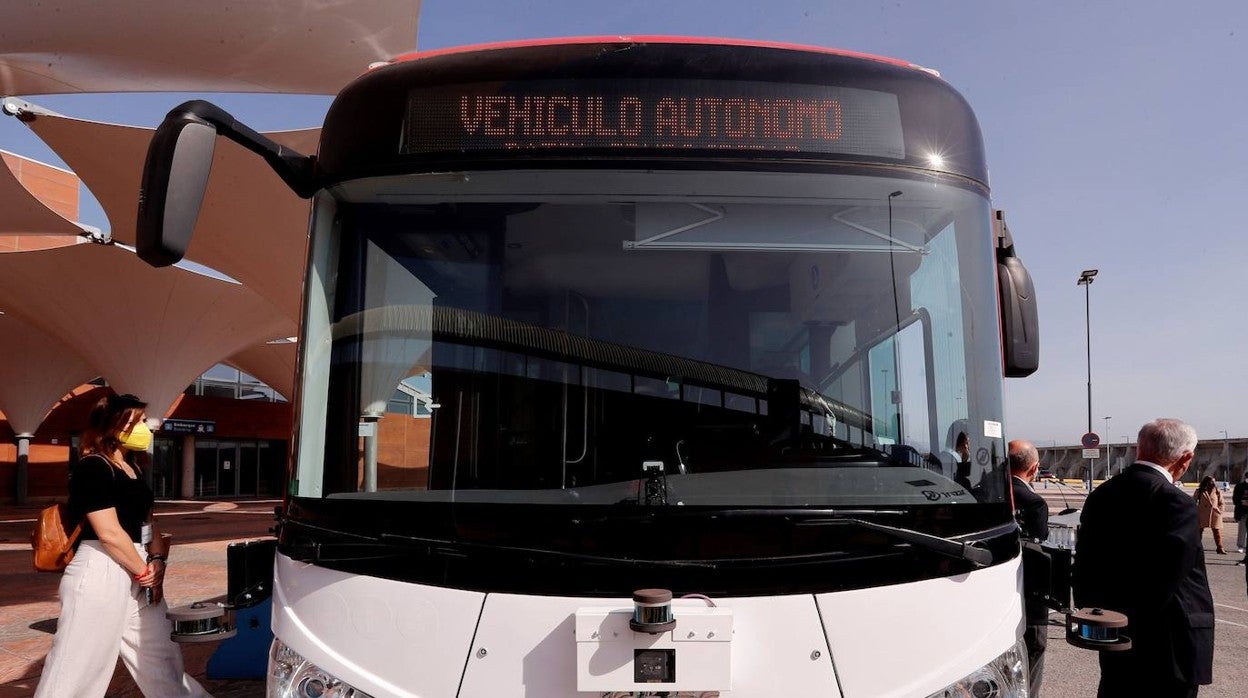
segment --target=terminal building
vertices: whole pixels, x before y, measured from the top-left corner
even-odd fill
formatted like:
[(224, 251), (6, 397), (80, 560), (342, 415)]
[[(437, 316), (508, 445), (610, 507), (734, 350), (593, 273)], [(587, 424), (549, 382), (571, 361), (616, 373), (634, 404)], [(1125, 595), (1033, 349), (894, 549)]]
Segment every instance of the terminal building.
[[(162, 499), (179, 499), (225, 497), (276, 497), (281, 495), (291, 432), (291, 408), (287, 400), (262, 384), (249, 383), (250, 377), (228, 366), (218, 365), (186, 389), (170, 414), (155, 432), (150, 464), (146, 469), (156, 497)], [(77, 459), (81, 433), (91, 407), (109, 391), (105, 386), (87, 383), (66, 395), (52, 410), (29, 441), (27, 499), (37, 502), (64, 496), (69, 463)], [(7, 418), (0, 421), (0, 502), (17, 499), (17, 439)], [(232, 374), (237, 376), (232, 383), (220, 377)], [(233, 396), (225, 396), (232, 387)], [(248, 397), (258, 392), (262, 397)]]
[[(1095, 459), (1084, 457), (1084, 449), (1079, 445), (1074, 445), (1039, 447), (1041, 467), (1050, 470), (1057, 478), (1085, 480), (1090, 476), (1095, 480), (1102, 480), (1117, 474), (1136, 460), (1136, 446), (1131, 443), (1102, 444)], [(1196, 483), (1208, 474), (1218, 481), (1235, 482), (1241, 479), (1248, 464), (1248, 438), (1202, 440), (1197, 447), (1193, 464), (1184, 475), (1183, 482)]]

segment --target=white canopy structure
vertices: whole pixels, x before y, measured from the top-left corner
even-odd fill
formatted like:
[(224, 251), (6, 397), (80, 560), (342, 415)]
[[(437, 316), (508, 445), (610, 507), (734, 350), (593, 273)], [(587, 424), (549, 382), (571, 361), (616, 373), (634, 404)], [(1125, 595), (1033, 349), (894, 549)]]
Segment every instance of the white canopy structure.
[(33, 434), (47, 414), (60, 398), (77, 386), (95, 378), (98, 374), (82, 356), (62, 340), (47, 333), (12, 313), (0, 314), (0, 406), (15, 434)]
[(333, 94), (373, 63), (413, 49), (416, 37), (420, 0), (249, 0), (231, 3), (205, 2), (197, 0), (5, 0), (0, 7), (0, 95), (15, 96), (87, 92), (205, 91)]
[(247, 348), (229, 357), (224, 362), (260, 380), (275, 390), (288, 400), (292, 400), (296, 363), (296, 344), (292, 342), (283, 342), (279, 343), (268, 342)]
[(296, 323), (245, 287), (175, 268), (152, 268), (127, 251), (116, 246), (76, 245), (48, 250), (0, 254), (0, 307), (70, 347), (120, 392), (134, 393), (148, 402), (150, 416), (163, 417), (178, 396), (202, 372), (224, 358), (271, 339), (295, 335)]
[[(220, 138), (204, 203), (187, 259), (211, 267), (239, 281), (235, 284), (175, 268), (153, 269), (119, 246), (82, 245), (0, 255), (0, 405), (18, 434), (33, 432), (51, 406), (70, 389), (93, 376), (104, 376), (119, 392), (133, 392), (148, 401), (150, 416), (164, 416), (179, 393), (205, 369), (224, 360), (291, 397), (296, 346), (265, 343), (297, 334), (308, 203), (294, 196), (261, 159)], [(415, 49), (420, 0), (251, 0), (227, 4), (183, 0), (10, 0), (0, 3), (0, 98), (72, 93), (149, 92), (253, 92), (333, 95), (375, 63)], [(67, 118), (6, 100), (5, 111), (17, 114), (74, 170), (106, 210), (113, 240), (133, 244), (139, 184), (151, 130)], [(0, 166), (0, 233), (74, 235), (99, 232), (56, 214), (27, 191), (6, 167)], [(307, 155), (316, 152), (319, 130), (267, 135)], [(19, 439), (19, 502), (24, 495), (24, 437)]]
[[(298, 319), (307, 232), (308, 202), (296, 196), (260, 157), (221, 137), (216, 142), (212, 172), (187, 258), (227, 274), (273, 304), (293, 322)], [(144, 161), (153, 129), (101, 123), (45, 113), (30, 113), (22, 120), (76, 172), (103, 207), (109, 219), (113, 240), (134, 245), (138, 197)], [(305, 154), (315, 153), (320, 133), (319, 128), (265, 134), (270, 138)]]

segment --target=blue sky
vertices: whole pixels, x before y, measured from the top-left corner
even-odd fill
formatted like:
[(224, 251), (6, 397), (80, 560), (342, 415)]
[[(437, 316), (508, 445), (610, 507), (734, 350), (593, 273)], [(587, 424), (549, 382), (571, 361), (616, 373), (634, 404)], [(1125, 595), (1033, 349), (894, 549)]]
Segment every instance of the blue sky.
[[(1248, 383), (1248, 324), (1243, 307), (1248, 294), (1248, 243), (1236, 205), (1248, 189), (1248, 79), (1248, 3), (1230, 1), (1190, 2), (865, 2), (650, 0), (612, 3), (581, 1), (425, 0), (418, 39), (422, 49), (508, 39), (595, 34), (665, 34), (738, 37), (822, 45), (893, 56), (934, 68), (966, 96), (980, 118), (991, 170), (994, 204), (1005, 210), (1020, 253), (1036, 280), (1042, 328), (1041, 370), (1029, 379), (1006, 381), (1007, 436), (1073, 444), (1087, 427), (1084, 290), (1074, 282), (1085, 267), (1101, 270), (1091, 290), (1093, 429), (1104, 432), (1104, 416), (1111, 416), (1107, 441), (1120, 442), (1154, 416), (1177, 416), (1193, 423), (1203, 438), (1248, 437), (1248, 412), (1239, 405)], [(41, 97), (32, 101), (73, 116), (153, 126), (182, 95), (155, 95)], [(329, 100), (321, 97), (284, 98), (222, 95), (212, 99), (260, 130), (317, 126)], [(0, 148), (59, 165), (59, 160), (14, 119), (0, 119)], [(97, 207), (86, 206), (83, 222), (107, 227)]]

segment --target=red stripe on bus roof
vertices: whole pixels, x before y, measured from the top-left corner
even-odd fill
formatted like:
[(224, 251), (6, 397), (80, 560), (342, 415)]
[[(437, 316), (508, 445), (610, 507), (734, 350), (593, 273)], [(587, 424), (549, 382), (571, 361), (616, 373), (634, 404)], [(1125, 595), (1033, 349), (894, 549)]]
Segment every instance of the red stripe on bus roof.
[(523, 40), (470, 45), (406, 53), (395, 57), (391, 62), (405, 62), (461, 53), (531, 47), (568, 45), (627, 43), (642, 43), (710, 45), (768, 48), (826, 54), (871, 60), (924, 71), (921, 66), (899, 59), (853, 51), (814, 46), (777, 42), (722, 38), (670, 36), (656, 35), (621, 35), (617, 36), (596, 36)]

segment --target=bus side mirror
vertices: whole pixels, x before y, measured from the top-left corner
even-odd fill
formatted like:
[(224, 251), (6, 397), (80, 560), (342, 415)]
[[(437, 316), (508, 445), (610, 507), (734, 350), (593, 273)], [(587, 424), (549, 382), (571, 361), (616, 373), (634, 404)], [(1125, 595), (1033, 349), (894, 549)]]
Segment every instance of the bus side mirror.
[(1027, 377), (1038, 369), (1039, 349), (1038, 308), (1033, 284), (1030, 274), (1015, 253), (1013, 241), (1004, 220), (1003, 211), (994, 211), (994, 231), (997, 243), (998, 284), (1003, 353), (1003, 372), (1006, 377)]
[(157, 129), (149, 146), (140, 191), (136, 233), (136, 246), (139, 257), (152, 266), (167, 266), (179, 262), (186, 253), (199, 213), (211, 168), (217, 131), (214, 126), (189, 113), (175, 111), (168, 116)]
[(303, 155), (254, 131), (217, 106), (201, 100), (193, 100), (173, 108), (157, 129), (149, 146), (140, 192), (136, 236), (136, 245), (140, 258), (154, 266), (166, 266), (177, 263), (186, 253), (200, 210), (212, 165), (215, 140), (219, 134), (263, 157), (277, 175), (301, 198), (310, 198), (318, 189), (315, 158)]

